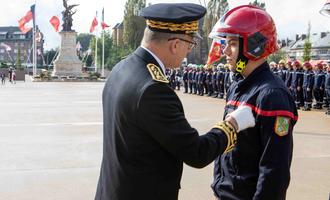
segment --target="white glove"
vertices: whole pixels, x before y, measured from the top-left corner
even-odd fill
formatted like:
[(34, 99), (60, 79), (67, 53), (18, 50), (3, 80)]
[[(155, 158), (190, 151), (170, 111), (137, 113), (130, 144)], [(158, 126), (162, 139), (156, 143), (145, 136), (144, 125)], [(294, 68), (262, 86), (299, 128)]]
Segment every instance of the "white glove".
[(254, 127), (255, 125), (255, 119), (253, 115), (252, 110), (250, 107), (242, 105), (243, 106), (240, 106), (234, 111), (230, 113), (226, 116), (226, 118), (230, 116), (230, 117), (234, 118), (237, 124), (238, 128), (237, 132), (238, 132), (247, 128)]

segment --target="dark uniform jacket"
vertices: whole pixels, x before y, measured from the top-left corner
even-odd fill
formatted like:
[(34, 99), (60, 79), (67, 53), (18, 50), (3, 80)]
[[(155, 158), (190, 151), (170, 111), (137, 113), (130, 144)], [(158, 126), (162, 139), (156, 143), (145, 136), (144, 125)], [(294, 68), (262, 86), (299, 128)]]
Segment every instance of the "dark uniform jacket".
[(113, 69), (109, 76), (103, 91), (103, 113), (104, 127), (103, 156), (101, 170), (95, 200), (177, 200), (183, 166), (183, 162), (191, 166), (199, 168), (206, 166), (225, 150), (227, 143), (227, 137), (218, 129), (213, 128), (207, 134), (200, 136), (196, 130), (190, 126), (185, 117), (183, 107), (176, 93), (169, 87), (168, 82), (153, 56), (140, 47), (131, 55), (117, 64)]
[(314, 84), (314, 72), (311, 70), (306, 70), (304, 71), (303, 84), (303, 88), (308, 88), (312, 89), (312, 88)]
[(227, 104), (225, 108), (225, 115), (236, 109), (238, 105), (245, 103), (251, 107), (256, 118), (256, 126), (237, 133), (237, 144), (232, 151), (227, 152), (218, 157), (215, 161), (213, 189), (216, 196), (220, 197), (221, 200), (284, 200), (290, 179), (290, 168), (292, 157), (293, 142), (292, 131), (298, 117), (294, 101), (288, 90), (282, 81), (270, 71), (268, 64), (265, 62), (251, 73), (247, 78), (233, 83), (229, 90), (227, 98)]

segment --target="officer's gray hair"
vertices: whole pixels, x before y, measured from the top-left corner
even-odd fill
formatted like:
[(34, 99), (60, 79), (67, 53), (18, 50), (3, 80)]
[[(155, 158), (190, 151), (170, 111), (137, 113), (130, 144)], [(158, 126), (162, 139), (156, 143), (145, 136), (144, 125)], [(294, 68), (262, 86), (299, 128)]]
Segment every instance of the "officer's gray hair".
[(145, 43), (157, 42), (161, 42), (166, 41), (171, 38), (179, 38), (177, 37), (183, 34), (177, 34), (169, 33), (159, 32), (153, 31), (151, 30), (147, 27), (144, 32), (144, 35), (142, 40), (142, 44)]

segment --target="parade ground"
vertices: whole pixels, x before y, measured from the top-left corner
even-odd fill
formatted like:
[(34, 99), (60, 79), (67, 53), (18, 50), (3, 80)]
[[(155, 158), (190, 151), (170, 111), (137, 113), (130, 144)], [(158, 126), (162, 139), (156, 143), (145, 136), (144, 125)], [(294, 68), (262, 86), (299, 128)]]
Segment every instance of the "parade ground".
[[(11, 84), (7, 82), (5, 86), (0, 86), (0, 199), (7, 200), (93, 200), (96, 189), (102, 156), (102, 104), (101, 100), (104, 83), (47, 83), (17, 82), (17, 84)], [(299, 111), (299, 120), (294, 131), (294, 153), (291, 170), (291, 182), (287, 194), (287, 200), (328, 200), (330, 191), (330, 116), (325, 115), (324, 111), (314, 110), (310, 112)], [(214, 124), (222, 119), (224, 100), (185, 94), (181, 90), (178, 94), (182, 101), (188, 121), (202, 134), (208, 131)], [(182, 179), (179, 200), (215, 200), (210, 187), (212, 181), (213, 163), (203, 169), (195, 169), (185, 165)]]

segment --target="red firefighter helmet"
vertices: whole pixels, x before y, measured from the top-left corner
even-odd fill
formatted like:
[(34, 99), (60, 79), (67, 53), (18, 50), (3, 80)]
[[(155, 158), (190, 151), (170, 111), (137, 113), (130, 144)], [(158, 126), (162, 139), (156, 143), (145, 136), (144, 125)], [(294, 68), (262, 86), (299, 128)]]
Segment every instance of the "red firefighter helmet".
[(312, 66), (310, 62), (307, 61), (303, 63), (303, 66), (307, 68), (308, 69), (312, 69)]
[(271, 16), (265, 11), (257, 7), (249, 5), (243, 5), (232, 9), (227, 12), (217, 23), (214, 27), (209, 36), (209, 37), (214, 38), (230, 36), (237, 36), (242, 37), (244, 42), (243, 47), (243, 54), (249, 59), (253, 60), (257, 60), (265, 57), (275, 52), (279, 49), (277, 42), (277, 37), (276, 28), (273, 20)]
[(296, 66), (300, 67), (301, 65), (301, 63), (297, 60), (296, 60), (292, 62), (292, 66)]
[(319, 62), (315, 65), (319, 70), (323, 70), (323, 62), (321, 61)]

